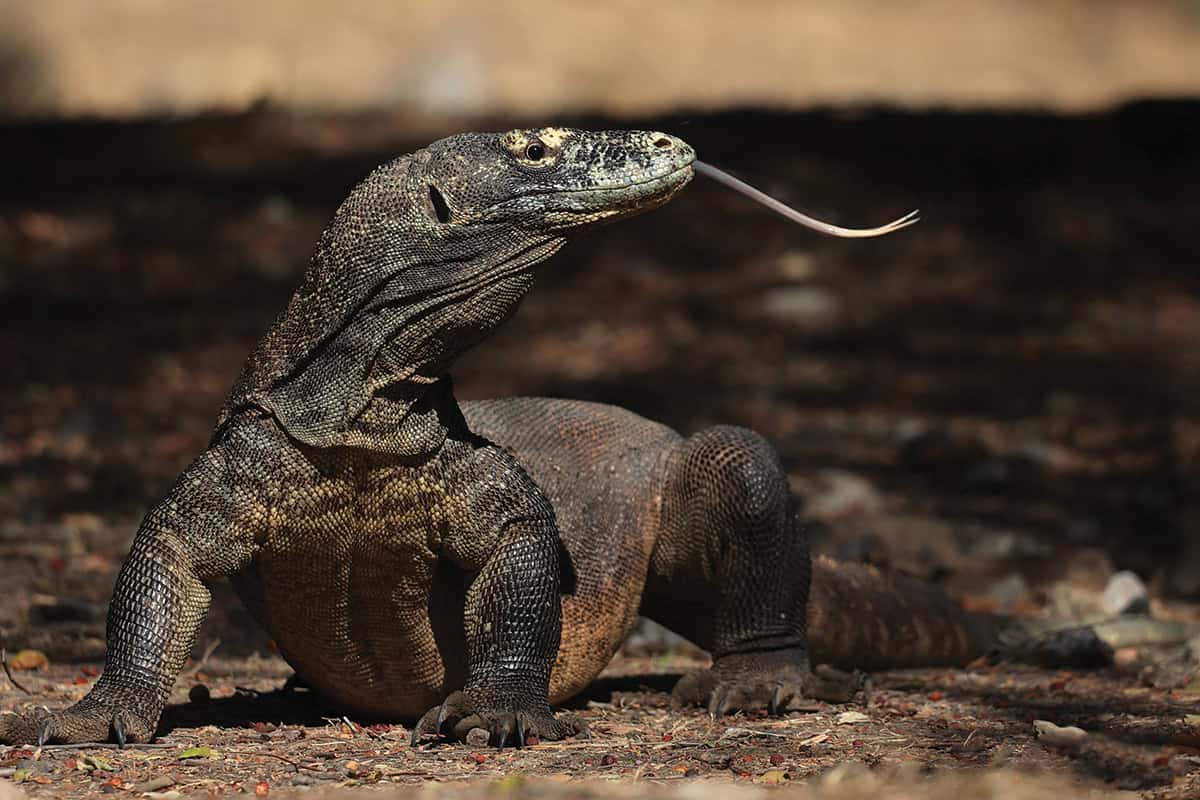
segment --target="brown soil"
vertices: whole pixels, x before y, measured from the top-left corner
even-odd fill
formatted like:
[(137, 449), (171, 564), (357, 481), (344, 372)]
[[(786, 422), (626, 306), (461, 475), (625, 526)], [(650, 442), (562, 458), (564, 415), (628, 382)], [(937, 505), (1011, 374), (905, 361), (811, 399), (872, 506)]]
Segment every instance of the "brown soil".
[[(719, 421), (754, 426), (775, 443), (812, 512), (818, 549), (900, 565), (987, 606), (991, 581), (1019, 572), (1030, 588), (1020, 607), (1039, 611), (1062, 585), (1095, 592), (1116, 566), (1135, 569), (1152, 585), (1156, 613), (1197, 620), (1200, 583), (1195, 479), (1200, 450), (1200, 284), (1196, 278), (1200, 166), (1196, 106), (1159, 104), (1094, 118), (984, 115), (726, 116), (640, 121), (684, 135), (707, 160), (730, 167), (810, 211), (850, 224), (876, 224), (920, 204), (925, 222), (888, 240), (852, 243), (818, 239), (709, 184), (697, 183), (666, 209), (581, 240), (548, 268), (518, 317), (455, 372), (462, 397), (544, 393), (618, 403), (687, 431)], [(206, 441), (215, 411), (247, 352), (288, 296), (322, 225), (353, 182), (386, 157), (418, 146), (428, 123), (387, 116), (309, 118), (253, 115), (168, 123), (27, 125), (0, 129), (6, 159), (0, 193), (0, 499), (0, 629), (13, 647), (33, 646), (52, 657), (47, 671), (15, 673), (42, 703), (63, 704), (86, 690), (100, 659), (103, 606), (137, 520)], [(1158, 799), (1199, 793), (1196, 694), (1143, 688), (1134, 674), (1049, 672), (1011, 667), (878, 675), (869, 705), (854, 709), (819, 705), (781, 720), (737, 717), (719, 722), (667, 708), (671, 676), (700, 663), (689, 651), (619, 657), (582, 707), (595, 738), (501, 753), (458, 747), (410, 750), (403, 727), (361, 729), (296, 696), (274, 696), (288, 671), (225, 590), (200, 641), (221, 643), (199, 673), (180, 683), (162, 748), (126, 750), (43, 749), (40, 754), (0, 749), (0, 770), (19, 770), (31, 795), (74, 796), (171, 776), (183, 794), (316, 784), (489, 780), (538, 775), (530, 790), (557, 797), (559, 780), (618, 779), (618, 783), (806, 781), (840, 767), (819, 789), (881, 795), (876, 783), (934, 791), (927, 777), (976, 767), (1017, 771), (935, 791), (985, 796), (988, 779), (1041, 791), (1031, 769), (1089, 788), (1125, 787)], [(1078, 725), (1092, 733), (1079, 750), (1051, 750), (1034, 741), (1032, 719)], [(0, 710), (32, 702), (0, 678)], [(203, 743), (219, 756), (181, 760), (183, 749)], [(188, 689), (202, 682), (213, 699), (186, 704)], [(846, 710), (865, 712), (866, 720), (837, 724)], [(845, 476), (864, 488), (846, 500)]]

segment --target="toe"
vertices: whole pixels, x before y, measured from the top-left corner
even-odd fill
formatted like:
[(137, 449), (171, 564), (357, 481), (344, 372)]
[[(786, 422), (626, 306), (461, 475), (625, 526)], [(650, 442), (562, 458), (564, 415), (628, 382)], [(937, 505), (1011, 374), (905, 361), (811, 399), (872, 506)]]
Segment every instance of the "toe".
[(676, 684), (672, 691), (672, 704), (677, 708), (707, 704), (717, 684), (716, 679), (711, 670), (702, 670), (684, 675)]
[(36, 744), (42, 723), (47, 715), (46, 711), (23, 714), (6, 714), (0, 715), (0, 744), (11, 745), (29, 745)]
[(804, 687), (804, 694), (811, 698), (832, 703), (848, 703), (866, 688), (866, 674), (857, 671), (849, 673), (824, 665), (819, 665)]
[(537, 708), (537, 703), (531, 711), (525, 703), (495, 706), (475, 701), (468, 693), (455, 692), (440, 706), (428, 711), (414, 727), (410, 742), (414, 745), (424, 738), (441, 734), (453, 740), (466, 742), (477, 746), (486, 743), (501, 749), (511, 745), (523, 747), (532, 735), (539, 739), (556, 740), (581, 732), (586, 735), (586, 725), (574, 715), (566, 714), (560, 719), (556, 719), (547, 706), (543, 709)]

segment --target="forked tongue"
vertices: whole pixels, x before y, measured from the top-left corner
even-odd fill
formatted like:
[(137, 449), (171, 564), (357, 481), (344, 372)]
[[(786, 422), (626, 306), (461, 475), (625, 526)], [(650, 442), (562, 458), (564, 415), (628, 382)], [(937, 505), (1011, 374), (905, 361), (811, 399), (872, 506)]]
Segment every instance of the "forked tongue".
[(733, 176), (700, 160), (696, 160), (692, 163), (695, 171), (719, 182), (757, 201), (792, 221), (824, 234), (844, 238), (868, 238), (886, 235), (920, 221), (917, 209), (900, 218), (881, 226), (872, 228), (846, 228), (819, 220), (802, 213)]

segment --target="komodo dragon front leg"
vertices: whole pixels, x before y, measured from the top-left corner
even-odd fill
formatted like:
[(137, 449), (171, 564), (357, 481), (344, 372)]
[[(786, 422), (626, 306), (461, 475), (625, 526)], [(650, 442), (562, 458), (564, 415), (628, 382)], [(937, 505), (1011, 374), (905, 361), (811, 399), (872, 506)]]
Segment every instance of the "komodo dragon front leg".
[(135, 536), (133, 546), (119, 574), (108, 613), (108, 646), (103, 674), (83, 700), (60, 712), (0, 716), (0, 742), (101, 742), (112, 736), (119, 743), (148, 741), (153, 735), (160, 715), (210, 604), (210, 583), (243, 569), (250, 559), (256, 526), (258, 480), (243, 471), (251, 444), (238, 435), (215, 445), (187, 468), (167, 495), (146, 517)]
[(584, 731), (583, 723), (572, 714), (553, 715), (548, 702), (550, 675), (560, 643), (562, 619), (561, 594), (574, 592), (574, 570), (559, 537), (553, 510), (548, 500), (508, 453), (485, 441), (476, 441), (470, 455), (453, 461), (458, 465), (446, 479), (448, 490), (445, 517), (448, 533), (441, 543), (441, 552), (469, 577), (461, 619), (466, 659), (466, 675), (462, 690), (451, 693), (442, 704), (429, 710), (412, 730), (411, 742), (445, 731), (455, 738), (463, 740), (472, 729), (484, 729), (499, 746), (511, 739), (521, 746), (530, 734), (543, 739), (559, 739)]

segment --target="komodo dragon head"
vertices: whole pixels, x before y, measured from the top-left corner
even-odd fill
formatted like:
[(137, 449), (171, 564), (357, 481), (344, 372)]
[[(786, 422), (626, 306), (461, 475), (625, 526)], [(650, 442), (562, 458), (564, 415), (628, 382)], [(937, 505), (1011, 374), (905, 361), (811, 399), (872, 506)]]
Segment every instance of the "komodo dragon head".
[(254, 407), (271, 414), (294, 440), (312, 446), (352, 445), (397, 452), (396, 429), (433, 383), (443, 376), (455, 358), (512, 315), (532, 282), (534, 268), (559, 250), (569, 237), (596, 225), (643, 212), (667, 202), (693, 175), (694, 150), (680, 139), (658, 132), (624, 131), (590, 132), (559, 127), (456, 135), (380, 166), (352, 191), (322, 235), (308, 271), (290, 303), (248, 360), (220, 416), (219, 429), (240, 410)]

